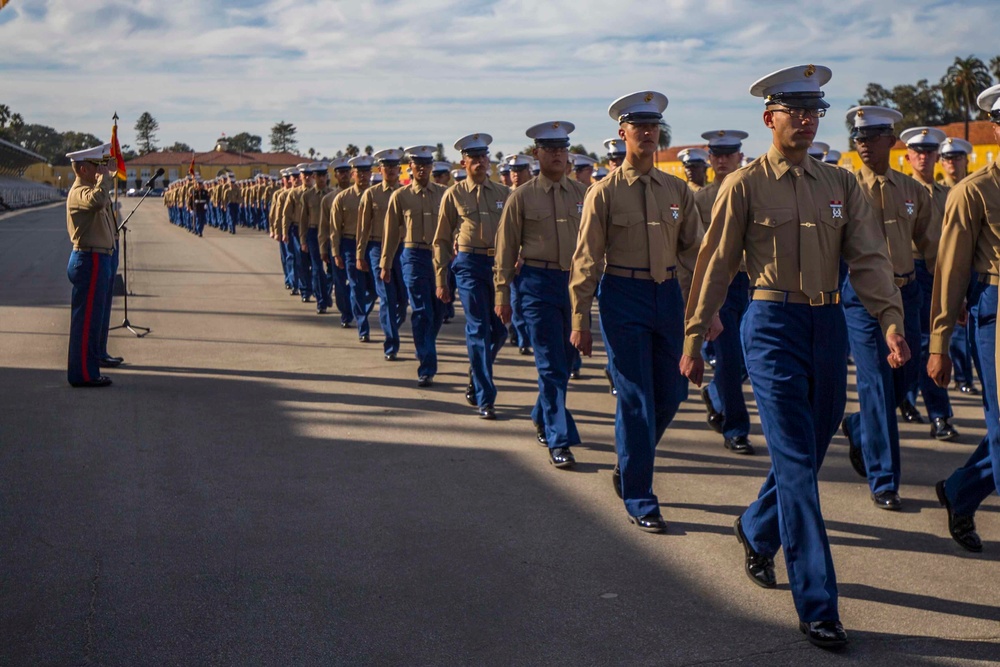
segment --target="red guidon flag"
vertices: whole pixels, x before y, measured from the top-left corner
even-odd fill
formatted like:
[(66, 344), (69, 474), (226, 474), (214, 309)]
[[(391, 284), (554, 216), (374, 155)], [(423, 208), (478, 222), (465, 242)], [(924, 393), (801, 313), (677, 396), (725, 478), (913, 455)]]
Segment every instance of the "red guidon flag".
[(191, 162), (189, 167), (188, 174), (191, 176), (195, 176), (195, 155), (193, 152)]
[(115, 125), (112, 130), (111, 141), (111, 157), (115, 164), (116, 174), (117, 178), (122, 181), (127, 181), (125, 164), (117, 136), (117, 126)]

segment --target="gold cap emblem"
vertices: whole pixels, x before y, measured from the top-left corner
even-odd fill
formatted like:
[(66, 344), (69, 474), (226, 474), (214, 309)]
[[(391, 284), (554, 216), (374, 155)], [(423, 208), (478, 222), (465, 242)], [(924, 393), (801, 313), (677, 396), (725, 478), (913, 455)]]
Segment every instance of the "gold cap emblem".
[(719, 130), (717, 134), (721, 137), (724, 136), (725, 136), (725, 130)]
[(925, 129), (921, 131), (921, 135), (924, 136), (925, 136), (929, 133), (929, 129)]
[(816, 67), (814, 65), (810, 64), (806, 67), (804, 74), (806, 77), (810, 77), (814, 75), (816, 71)]
[(864, 111), (863, 109), (859, 109), (857, 112), (857, 117), (863, 117), (864, 115)]
[(649, 102), (653, 99), (653, 94), (648, 92), (647, 92), (644, 98), (644, 101), (648, 103)]
[(473, 137), (474, 140), (479, 140), (479, 134), (474, 134)]
[(559, 128), (559, 124), (558, 122), (554, 122), (552, 125), (552, 128), (555, 129)]

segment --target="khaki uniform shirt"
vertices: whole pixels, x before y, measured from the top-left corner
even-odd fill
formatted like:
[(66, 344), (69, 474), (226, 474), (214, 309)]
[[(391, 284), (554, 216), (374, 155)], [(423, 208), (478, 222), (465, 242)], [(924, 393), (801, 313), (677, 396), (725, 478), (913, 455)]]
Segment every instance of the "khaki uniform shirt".
[[(647, 220), (645, 186), (640, 180), (641, 174), (626, 160), (622, 166), (588, 190), (584, 204), (578, 245), (574, 256), (570, 283), (573, 331), (590, 329), (590, 312), (595, 291), (605, 265), (619, 268), (651, 270), (651, 253), (656, 253), (666, 261), (665, 267), (676, 269), (686, 295), (690, 273), (694, 267), (703, 232), (693, 193), (684, 181), (654, 168), (649, 173), (657, 208), (657, 220)], [(650, 247), (648, 226), (657, 222), (662, 225), (664, 242), (661, 247)]]
[(342, 238), (357, 239), (358, 214), (363, 191), (355, 184), (337, 194), (332, 205), (331, 243), (333, 254), (338, 256)]
[(711, 216), (712, 208), (717, 197), (721, 180), (717, 178), (715, 180), (703, 187), (695, 191), (694, 196), (695, 202), (699, 212), (703, 226), (706, 231), (711, 221)]
[(283, 208), (285, 199), (290, 191), (290, 188), (282, 188), (273, 194), (269, 217), (269, 227), (271, 232), (280, 240), (283, 238), (282, 235), (281, 212)]
[(766, 154), (754, 160), (750, 165), (727, 176), (721, 185), (704, 245), (699, 253), (686, 310), (686, 331), (683, 354), (700, 359), (702, 343), (710, 322), (724, 302), (730, 284), (744, 254), (752, 287), (801, 294), (799, 243), (800, 224), (816, 220), (822, 262), (818, 269), (824, 293), (839, 290), (839, 264), (842, 256), (850, 266), (852, 284), (869, 312), (878, 319), (885, 334), (903, 332), (903, 313), (900, 293), (893, 281), (892, 268), (882, 231), (854, 175), (844, 169), (808, 158), (800, 164), (813, 204), (812, 210), (799, 210), (791, 163), (772, 145)]
[(506, 186), (487, 179), (479, 186), (470, 177), (448, 188), (443, 197), (433, 243), (436, 280), (437, 287), (447, 287), (447, 271), (453, 257), (456, 234), (459, 251), (469, 248), (494, 250), (496, 234), (504, 205), (511, 191)]
[(410, 185), (400, 188), (393, 193), (389, 201), (382, 238), (382, 253), (380, 266), (387, 270), (392, 268), (395, 255), (401, 241), (405, 244), (418, 244), (412, 247), (431, 249), (434, 238), (442, 199), (446, 191), (445, 187), (429, 181), (426, 188), (413, 181)]
[[(321, 190), (314, 186), (308, 189), (302, 194), (301, 201), (301, 210), (299, 214), (299, 236), (302, 246), (305, 247), (307, 243), (307, 237), (309, 229), (316, 228), (319, 234), (320, 220), (322, 213), (322, 207), (321, 203), (326, 194), (331, 190), (328, 185)], [(320, 238), (320, 244), (322, 247), (322, 238)]]
[(115, 246), (116, 228), (112, 213), (110, 189), (114, 178), (98, 175), (95, 187), (82, 184), (80, 180), (76, 179), (67, 196), (67, 228), (69, 236), (75, 250), (113, 252)]
[(556, 183), (541, 174), (523, 186), (515, 189), (508, 199), (503, 211), (497, 236), (494, 278), (497, 305), (510, 305), (510, 287), (515, 275), (519, 258), (549, 263), (548, 268), (570, 271), (578, 237), (587, 187), (564, 176)]
[(329, 254), (330, 244), (330, 238), (332, 230), (332, 214), (333, 202), (337, 194), (341, 191), (338, 185), (332, 185), (328, 187), (328, 192), (323, 197), (320, 203), (320, 220), (318, 233), (320, 241), (320, 247), (321, 255), (326, 256)]
[(962, 309), (972, 270), (983, 276), (1000, 276), (1000, 164), (995, 162), (963, 179), (948, 194), (937, 258), (930, 317), (931, 330), (929, 352), (933, 354), (947, 354), (954, 325)]
[(949, 177), (946, 174), (943, 178), (942, 183), (947, 189), (951, 189), (961, 181), (956, 181)]
[(708, 186), (703, 186), (699, 185), (692, 181), (685, 181), (690, 190), (694, 193), (696, 193)]
[(869, 167), (863, 165), (856, 175), (859, 184), (877, 219), (881, 221), (895, 278), (909, 277), (914, 271), (914, 260), (927, 258), (928, 266), (932, 268), (940, 235), (940, 217), (934, 225), (935, 216), (927, 190), (920, 183), (900, 172), (889, 169), (881, 180), (885, 182), (881, 193), (879, 185), (880, 179)]
[(297, 185), (290, 189), (283, 203), (280, 220), (281, 224), (281, 232), (282, 238), (289, 237), (290, 235), (291, 226), (298, 225), (302, 203), (301, 198), (305, 191), (304, 185)]
[[(935, 238), (939, 239), (945, 204), (950, 187), (937, 182), (927, 183), (920, 178), (919, 174), (914, 171), (913, 179), (926, 189), (931, 200), (932, 208), (932, 227)], [(923, 255), (914, 243), (912, 250), (914, 260), (925, 260), (928, 270), (933, 272), (936, 258), (937, 242), (935, 240), (934, 254), (927, 256)]]
[(227, 195), (226, 204), (243, 204), (243, 199), (241, 187), (237, 184), (232, 184), (227, 191)]
[(369, 187), (361, 197), (358, 216), (356, 245), (358, 257), (364, 257), (369, 241), (381, 243), (389, 201), (394, 192), (399, 189), (398, 183), (394, 186), (390, 186), (387, 182), (383, 182)]

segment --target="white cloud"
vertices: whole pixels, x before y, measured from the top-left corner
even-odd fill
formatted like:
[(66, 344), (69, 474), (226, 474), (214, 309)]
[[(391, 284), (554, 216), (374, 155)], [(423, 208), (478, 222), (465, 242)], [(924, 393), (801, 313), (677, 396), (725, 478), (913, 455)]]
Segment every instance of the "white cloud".
[(839, 147), (845, 142), (839, 114), (859, 97), (870, 80), (890, 85), (940, 77), (956, 55), (993, 56), (995, 11), (989, 2), (913, 2), (903, 12), (898, 4), (882, 1), (845, 0), (834, 4), (724, 0), (645, 2), (630, 0), (506, 0), (482, 2), (448, 0), (359, 2), (264, 0), (230, 3), (219, 0), (92, 0), (82, 3), (16, 0), (0, 13), (1, 65), (6, 72), (3, 101), (32, 121), (107, 136), (111, 113), (118, 110), (127, 142), (136, 116), (148, 109), (160, 122), (160, 144), (179, 140), (204, 149), (222, 132), (250, 131), (267, 138), (271, 124), (283, 118), (298, 125), (300, 146), (331, 154), (348, 143), (393, 146), (442, 141), (447, 145), (466, 131), (490, 131), (499, 150), (514, 151), (525, 145), (523, 129), (542, 120), (561, 118), (578, 124), (575, 138), (594, 150), (617, 129), (605, 112), (614, 97), (647, 87), (664, 91), (672, 100), (666, 115), (678, 143), (695, 142), (703, 131), (717, 127), (742, 127), (751, 132), (748, 153), (760, 153), (768, 143), (760, 119), (760, 103), (746, 94), (751, 81), (782, 66), (810, 62), (828, 64), (835, 72), (827, 93), (833, 108), (820, 137)]

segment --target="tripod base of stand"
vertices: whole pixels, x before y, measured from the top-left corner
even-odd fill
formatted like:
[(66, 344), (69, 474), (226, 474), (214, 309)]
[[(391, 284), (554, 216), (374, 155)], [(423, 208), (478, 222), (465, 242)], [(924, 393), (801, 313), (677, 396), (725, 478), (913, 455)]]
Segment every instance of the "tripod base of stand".
[(114, 327), (110, 327), (109, 331), (125, 328), (138, 338), (142, 338), (151, 332), (150, 328), (143, 327), (132, 325), (126, 317), (121, 324)]

